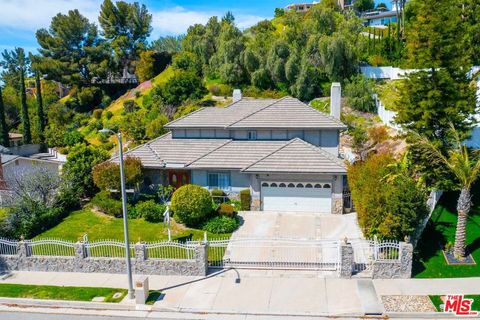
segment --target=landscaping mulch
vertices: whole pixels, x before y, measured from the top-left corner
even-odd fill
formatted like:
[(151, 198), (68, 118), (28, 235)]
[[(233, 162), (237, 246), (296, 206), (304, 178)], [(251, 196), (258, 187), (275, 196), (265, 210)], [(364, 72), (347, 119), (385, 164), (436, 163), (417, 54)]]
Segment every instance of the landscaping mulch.
[(388, 312), (435, 312), (437, 311), (435, 307), (430, 300), (429, 296), (417, 295), (390, 295), (386, 296), (380, 296), (385, 309)]
[(472, 255), (470, 254), (467, 256), (462, 260), (457, 259), (454, 255), (453, 253), (449, 252), (443, 251), (443, 254), (447, 264), (450, 265), (476, 265), (476, 263)]

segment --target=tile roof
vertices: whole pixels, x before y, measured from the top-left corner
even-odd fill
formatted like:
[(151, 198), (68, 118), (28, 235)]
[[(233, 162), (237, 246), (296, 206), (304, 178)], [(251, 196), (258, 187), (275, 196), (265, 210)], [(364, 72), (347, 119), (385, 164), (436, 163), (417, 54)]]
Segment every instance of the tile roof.
[(289, 141), (232, 141), (228, 143), (189, 164), (187, 168), (198, 169), (211, 169), (215, 168), (220, 169), (241, 169), (249, 165), (285, 145)]
[(332, 128), (343, 129), (347, 127), (337, 119), (326, 114), (318, 111), (307, 105), (297, 99), (290, 97), (286, 97), (278, 100), (266, 99), (243, 99), (224, 108), (210, 107), (201, 109), (167, 124), (166, 128)]
[[(126, 152), (125, 155), (139, 157), (146, 168), (161, 168), (167, 165), (176, 165), (183, 166), (212, 151), (231, 140), (225, 139), (172, 139), (171, 132), (165, 135), (151, 141), (136, 148)], [(111, 160), (118, 163), (118, 156), (111, 158)]]
[(271, 172), (294, 173), (346, 173), (346, 169), (342, 161), (324, 150), (308, 143), (298, 138), (296, 138), (285, 144), (285, 145), (246, 167), (241, 171), (246, 172)]

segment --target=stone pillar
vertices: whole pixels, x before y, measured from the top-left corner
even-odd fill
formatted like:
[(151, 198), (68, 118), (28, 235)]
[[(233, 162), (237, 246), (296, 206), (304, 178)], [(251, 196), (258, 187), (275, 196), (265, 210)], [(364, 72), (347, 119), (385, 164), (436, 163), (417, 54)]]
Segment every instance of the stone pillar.
[(332, 182), (332, 213), (335, 214), (342, 214), (344, 213), (343, 206), (343, 177), (339, 175), (335, 176)]
[(353, 272), (354, 256), (354, 252), (351, 243), (348, 243), (348, 240), (345, 238), (344, 242), (341, 244), (340, 251), (340, 277), (343, 278), (351, 278)]
[(401, 261), (400, 273), (399, 277), (405, 279), (411, 278), (412, 271), (413, 251), (413, 246), (411, 243), (407, 242), (400, 242), (400, 263)]
[(145, 243), (137, 242), (135, 245), (134, 249), (135, 253), (135, 259), (139, 261), (144, 261), (148, 259), (148, 255), (147, 248)]
[(82, 260), (86, 258), (87, 257), (87, 253), (85, 245), (85, 243), (79, 241), (75, 243), (75, 259)]
[(206, 243), (202, 243), (195, 247), (194, 258), (195, 262), (197, 266), (198, 276), (206, 276), (208, 272), (208, 244)]

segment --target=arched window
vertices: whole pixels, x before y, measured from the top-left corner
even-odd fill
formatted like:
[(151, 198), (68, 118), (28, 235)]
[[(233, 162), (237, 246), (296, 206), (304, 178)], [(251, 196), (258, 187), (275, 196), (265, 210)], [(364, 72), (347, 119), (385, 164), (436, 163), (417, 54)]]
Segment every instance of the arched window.
[(324, 184), (323, 188), (331, 188), (331, 185), (329, 184)]
[(300, 183), (295, 186), (298, 188), (304, 188), (304, 185)]
[(268, 183), (264, 182), (263, 184), (262, 182), (262, 187), (267, 187), (270, 185)]
[(281, 183), (280, 182), (279, 187), (285, 188), (286, 186), (286, 184), (285, 183)]
[(289, 183), (288, 186), (289, 188), (293, 188), (296, 186), (292, 183)]
[(275, 183), (271, 183), (270, 187), (277, 187), (277, 184)]
[(312, 184), (309, 183), (305, 185), (305, 188), (313, 188)]
[(321, 184), (316, 184), (315, 183), (314, 188), (322, 188)]

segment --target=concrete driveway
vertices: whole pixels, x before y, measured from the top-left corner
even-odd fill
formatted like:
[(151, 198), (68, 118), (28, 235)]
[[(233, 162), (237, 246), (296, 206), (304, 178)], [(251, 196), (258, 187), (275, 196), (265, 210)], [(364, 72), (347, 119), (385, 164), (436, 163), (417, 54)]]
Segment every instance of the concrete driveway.
[(243, 212), (240, 214), (243, 220), (243, 224), (232, 236), (233, 239), (247, 238), (255, 238), (276, 239), (281, 238), (327, 240), (341, 240), (347, 237), (350, 239), (355, 239), (364, 238), (358, 225), (356, 213), (340, 215), (305, 213), (296, 213), (264, 212)]

